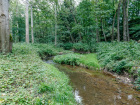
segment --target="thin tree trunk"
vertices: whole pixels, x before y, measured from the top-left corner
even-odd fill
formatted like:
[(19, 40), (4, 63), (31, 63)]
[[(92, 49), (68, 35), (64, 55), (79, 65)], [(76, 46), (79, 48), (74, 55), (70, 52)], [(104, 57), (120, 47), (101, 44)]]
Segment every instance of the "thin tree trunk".
[(118, 5), (117, 14), (117, 41), (120, 42), (120, 28), (119, 30), (120, 24), (120, 10), (121, 0), (120, 0)]
[(126, 0), (123, 0), (123, 40), (126, 41), (127, 41), (127, 34), (126, 31), (127, 33), (126, 20), (126, 2), (127, 4)]
[(127, 41), (130, 41), (129, 29), (128, 16), (128, 10), (129, 4), (129, 0), (127, 0), (127, 4), (126, 15), (126, 24), (127, 36)]
[(29, 6), (28, 0), (26, 0), (26, 15), (25, 13), (26, 17), (26, 43), (29, 43), (29, 16), (28, 12)]
[[(16, 18), (16, 22), (17, 30), (15, 36), (15, 43), (18, 42), (18, 33), (19, 35), (18, 28), (18, 19), (17, 20)], [(17, 1), (16, 8), (16, 13), (17, 19), (18, 17), (18, 5), (19, 1)]]
[(10, 51), (10, 38), (9, 35), (10, 37), (9, 23), (9, 0), (0, 0), (0, 52), (5, 53), (11, 52)]
[(116, 10), (115, 13), (113, 20), (112, 29), (112, 42), (114, 39), (114, 27), (116, 16)]
[(57, 5), (55, 5), (55, 47), (57, 44)]
[(106, 42), (107, 41), (106, 36), (104, 31), (104, 27), (103, 18), (102, 21), (102, 29), (105, 41)]
[(32, 5), (31, 6), (31, 33), (32, 39), (32, 43), (34, 43), (34, 39), (33, 26), (33, 16)]

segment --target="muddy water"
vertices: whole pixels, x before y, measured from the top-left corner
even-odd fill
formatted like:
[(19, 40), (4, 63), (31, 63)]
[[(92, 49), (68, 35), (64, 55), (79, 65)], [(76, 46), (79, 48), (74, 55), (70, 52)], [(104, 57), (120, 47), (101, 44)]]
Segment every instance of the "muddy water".
[[(129, 85), (124, 84), (117, 81), (115, 77), (108, 75), (102, 72), (85, 69), (81, 67), (74, 67), (67, 65), (63, 65), (53, 64), (62, 72), (63, 72), (69, 76), (71, 83), (74, 89), (74, 93), (75, 97), (76, 100), (79, 105), (140, 105), (140, 92), (139, 92), (135, 90)], [(47, 63), (53, 63), (50, 59)]]

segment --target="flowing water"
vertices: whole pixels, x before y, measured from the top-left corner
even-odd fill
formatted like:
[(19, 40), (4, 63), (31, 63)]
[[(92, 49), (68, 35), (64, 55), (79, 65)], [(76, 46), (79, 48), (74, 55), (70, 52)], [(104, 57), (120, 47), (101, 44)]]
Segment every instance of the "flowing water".
[(65, 73), (70, 79), (71, 85), (74, 89), (74, 93), (76, 101), (77, 101), (78, 105), (140, 105), (140, 92), (137, 91), (133, 89), (131, 85), (124, 84), (117, 81), (115, 77), (107, 74), (100, 71), (95, 71), (76, 66), (74, 67), (67, 65), (61, 65), (53, 63), (53, 61), (52, 60), (48, 60), (47, 63), (54, 64), (60, 71)]

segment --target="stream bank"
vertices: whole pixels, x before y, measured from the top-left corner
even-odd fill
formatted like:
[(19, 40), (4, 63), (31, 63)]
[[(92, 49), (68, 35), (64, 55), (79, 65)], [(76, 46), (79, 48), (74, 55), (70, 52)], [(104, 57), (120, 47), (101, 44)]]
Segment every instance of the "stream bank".
[(83, 105), (124, 105), (122, 104), (131, 105), (139, 105), (140, 103), (140, 92), (137, 91), (132, 88), (131, 86), (118, 81), (117, 80), (114, 76), (105, 74), (104, 72), (100, 71), (95, 71), (91, 70), (81, 67), (66, 65), (62, 65), (54, 63), (52, 60), (48, 60), (47, 63), (52, 64), (62, 72), (64, 72), (70, 79), (70, 83), (74, 90), (75, 99), (79, 105), (85, 104)]

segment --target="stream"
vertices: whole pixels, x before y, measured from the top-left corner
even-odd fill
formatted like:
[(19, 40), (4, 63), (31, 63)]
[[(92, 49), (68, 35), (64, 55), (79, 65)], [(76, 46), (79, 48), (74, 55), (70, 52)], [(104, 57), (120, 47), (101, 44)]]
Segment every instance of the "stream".
[(79, 67), (75, 66), (75, 67), (68, 65), (62, 65), (54, 63), (52, 60), (47, 60), (46, 63), (52, 64), (62, 72), (64, 72), (70, 79), (70, 84), (73, 88), (74, 90), (75, 100), (77, 101), (78, 105), (140, 105), (140, 91), (135, 91), (137, 90), (133, 89), (131, 85), (125, 84), (118, 81), (117, 81), (115, 77), (111, 75), (109, 75), (100, 71), (96, 71), (83, 68), (84, 67)]

